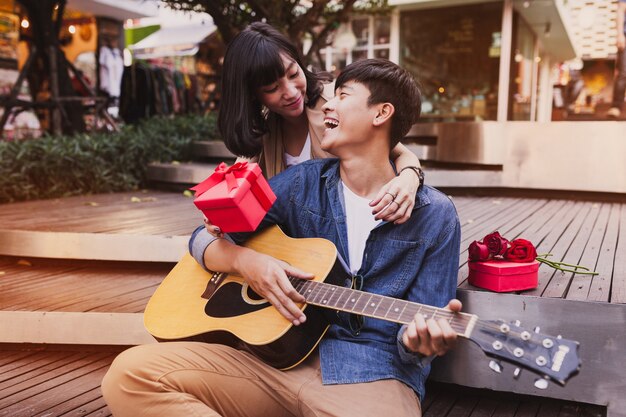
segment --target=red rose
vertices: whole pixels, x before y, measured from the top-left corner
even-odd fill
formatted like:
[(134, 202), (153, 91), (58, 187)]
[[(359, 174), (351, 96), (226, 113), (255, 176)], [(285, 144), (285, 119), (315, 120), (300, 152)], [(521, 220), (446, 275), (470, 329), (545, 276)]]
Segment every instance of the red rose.
[(489, 250), (486, 244), (481, 242), (475, 241), (469, 245), (468, 252), (468, 256), (470, 261), (485, 261), (489, 259), (490, 255)]
[(496, 256), (503, 255), (507, 249), (509, 244), (509, 241), (503, 237), (497, 231), (484, 237), (483, 240), (484, 244), (487, 245), (489, 252), (492, 256)]
[(504, 255), (505, 259), (512, 262), (529, 262), (534, 261), (537, 255), (536, 250), (530, 241), (523, 239), (516, 239), (510, 242), (510, 246), (506, 251)]

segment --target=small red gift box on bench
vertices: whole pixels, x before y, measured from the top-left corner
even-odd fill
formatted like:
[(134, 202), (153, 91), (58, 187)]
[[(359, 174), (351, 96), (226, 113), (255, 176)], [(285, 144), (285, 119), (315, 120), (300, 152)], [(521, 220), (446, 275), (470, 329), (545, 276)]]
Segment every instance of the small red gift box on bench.
[(262, 174), (260, 167), (255, 163), (239, 162), (229, 167), (223, 162), (218, 165), (213, 174), (201, 183), (190, 189), (196, 191), (194, 203), (204, 214), (212, 224), (218, 226), (224, 233), (235, 232), (247, 232), (255, 230), (276, 199), (275, 195)]
[(528, 262), (510, 262), (502, 260), (490, 260), (488, 261), (472, 261), (468, 262), (469, 272), (468, 282), (474, 286), (491, 290), (497, 292), (519, 291), (536, 288), (538, 284), (538, 274), (539, 262), (535, 260)]

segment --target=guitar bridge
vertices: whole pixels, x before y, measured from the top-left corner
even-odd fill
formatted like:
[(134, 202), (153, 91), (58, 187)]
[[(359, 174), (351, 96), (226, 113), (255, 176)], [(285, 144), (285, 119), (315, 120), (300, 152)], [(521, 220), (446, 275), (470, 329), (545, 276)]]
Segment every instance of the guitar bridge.
[(223, 273), (218, 272), (214, 272), (211, 277), (206, 286), (205, 290), (201, 296), (203, 298), (209, 300), (215, 292), (216, 290), (227, 275)]

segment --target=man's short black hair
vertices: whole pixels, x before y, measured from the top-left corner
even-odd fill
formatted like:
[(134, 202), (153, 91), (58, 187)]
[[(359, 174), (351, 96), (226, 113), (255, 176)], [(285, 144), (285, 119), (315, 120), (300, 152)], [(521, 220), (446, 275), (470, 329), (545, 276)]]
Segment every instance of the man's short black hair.
[(351, 81), (362, 84), (368, 88), (371, 93), (367, 103), (371, 105), (388, 102), (394, 106), (395, 112), (391, 121), (390, 144), (392, 148), (407, 134), (411, 127), (418, 120), (421, 110), (421, 95), (415, 80), (409, 72), (390, 61), (382, 59), (363, 59), (355, 62), (347, 66), (338, 77), (335, 84), (336, 90), (344, 84)]

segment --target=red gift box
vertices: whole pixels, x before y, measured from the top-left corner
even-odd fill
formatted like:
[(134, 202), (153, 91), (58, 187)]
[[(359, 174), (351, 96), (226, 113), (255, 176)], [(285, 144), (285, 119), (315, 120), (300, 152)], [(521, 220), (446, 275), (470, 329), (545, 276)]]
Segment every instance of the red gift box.
[(219, 226), (224, 233), (234, 232), (245, 232), (254, 231), (277, 198), (262, 174), (260, 167), (255, 163), (239, 162), (229, 167), (223, 162), (216, 168), (214, 173), (201, 183), (192, 188), (196, 192), (194, 202), (197, 208), (201, 210), (213, 225)]
[(469, 270), (469, 283), (474, 286), (491, 290), (497, 292), (519, 291), (536, 288), (538, 284), (538, 275), (539, 261), (534, 261), (521, 263), (495, 260), (489, 261), (472, 261), (468, 262)]

